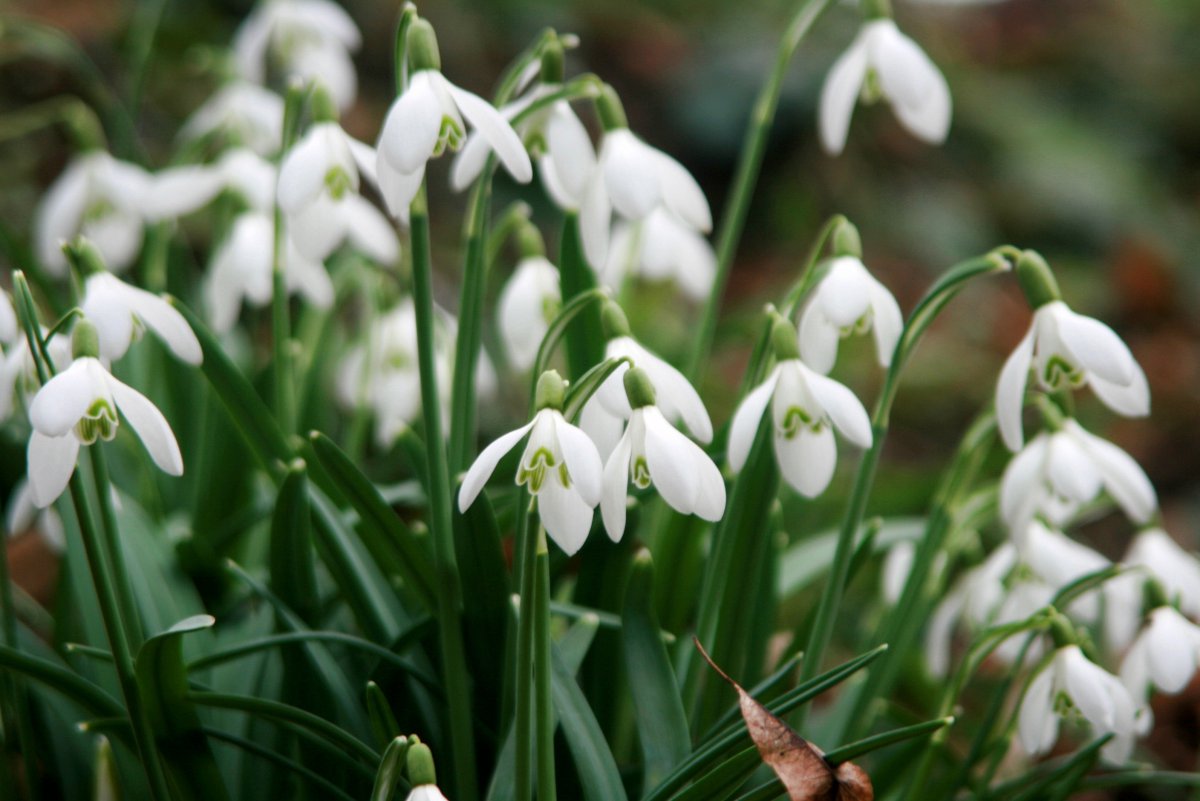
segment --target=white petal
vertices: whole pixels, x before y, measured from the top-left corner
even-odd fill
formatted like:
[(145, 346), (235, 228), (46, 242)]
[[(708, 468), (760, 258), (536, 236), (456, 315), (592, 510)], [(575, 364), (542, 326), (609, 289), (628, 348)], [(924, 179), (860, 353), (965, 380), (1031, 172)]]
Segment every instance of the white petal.
[(707, 458), (699, 448), (671, 425), (656, 407), (645, 407), (642, 412), (645, 423), (645, 454), (651, 480), (664, 500), (673, 508), (684, 514), (690, 514), (694, 511), (700, 486), (696, 467), (702, 459)]
[(399, 244), (395, 230), (391, 222), (371, 203), (359, 195), (353, 194), (343, 198), (344, 212), (347, 222), (347, 236), (352, 245), (373, 260), (384, 265), (396, 264), (399, 259)]
[(620, 439), (624, 429), (624, 418), (612, 414), (594, 395), (585, 405), (580, 415), (580, 427), (596, 446), (599, 454), (604, 461), (608, 460)]
[(801, 317), (798, 335), (799, 346), (803, 361), (816, 371), (824, 374), (829, 372), (835, 364), (840, 336), (836, 327), (828, 321), (814, 298), (806, 307)]
[(512, 177), (519, 182), (528, 183), (532, 178), (532, 165), (521, 139), (501, 113), (491, 104), (474, 94), (455, 86), (442, 77), (442, 83), (466, 119), (488, 142)]
[(177, 358), (191, 365), (200, 365), (202, 361), (202, 349), (196, 336), (180, 312), (159, 296), (136, 287), (129, 287), (128, 302), (133, 311), (150, 330), (154, 332)]
[(950, 593), (938, 604), (930, 618), (924, 644), (925, 659), (930, 674), (935, 678), (944, 678), (949, 672), (951, 643), (954, 627), (962, 610), (963, 600), (963, 592), (956, 588), (954, 592)]
[(306, 258), (316, 261), (322, 261), (328, 257), (345, 238), (347, 224), (345, 208), (342, 204), (346, 201), (334, 201), (327, 193), (323, 192), (287, 216), (287, 235), (297, 250)]
[(694, 448), (698, 456), (695, 464), (699, 486), (699, 492), (695, 503), (694, 514), (706, 521), (715, 522), (721, 519), (724, 513), (726, 502), (726, 491), (724, 479), (718, 467), (699, 446)]
[(898, 304), (894, 297), (881, 282), (873, 279), (868, 290), (873, 317), (873, 333), (876, 346), (878, 360), (881, 366), (886, 368), (890, 365), (895, 349), (903, 330), (903, 318)]
[(305, 258), (291, 245), (288, 250), (285, 268), (286, 284), (289, 292), (298, 292), (310, 303), (317, 308), (326, 309), (331, 307), (334, 299), (334, 288), (328, 273), (322, 263)]
[(582, 430), (567, 422), (560, 414), (555, 421), (555, 432), (571, 478), (579, 495), (588, 506), (594, 507), (600, 502), (602, 491), (602, 464), (595, 445)]
[(658, 164), (662, 196), (665, 205), (681, 219), (694, 229), (706, 233), (712, 230), (712, 218), (710, 208), (702, 190), (694, 178), (679, 162), (662, 152), (655, 150)]
[(629, 339), (635, 347), (629, 354), (636, 365), (647, 372), (658, 394), (658, 405), (669, 418), (679, 417), (697, 440), (706, 444), (712, 440), (712, 424), (703, 402), (698, 393), (682, 373), (668, 363)]
[(166, 419), (154, 404), (138, 392), (110, 375), (108, 381), (110, 390), (119, 410), (142, 441), (157, 466), (169, 475), (176, 476), (182, 475), (184, 467), (178, 444)]
[(609, 196), (601, 173), (598, 169), (593, 174), (584, 196), (582, 205), (579, 210), (579, 222), (581, 239), (586, 259), (593, 269), (599, 271), (605, 266), (607, 258), (612, 210)]
[(839, 432), (853, 443), (862, 448), (869, 448), (873, 441), (871, 421), (861, 402), (849, 388), (834, 380), (821, 375), (797, 362), (807, 386)]
[(1018, 719), (1018, 733), (1023, 749), (1032, 756), (1036, 756), (1049, 750), (1057, 739), (1058, 731), (1058, 719), (1053, 708), (1054, 670), (1048, 666), (1035, 677), (1026, 691), (1020, 707)]
[(409, 216), (409, 207), (419, 190), (424, 179), (425, 170), (423, 164), (414, 174), (403, 173), (381, 160), (378, 166), (379, 189), (392, 216), (407, 224)]
[(816, 292), (817, 301), (824, 313), (837, 328), (846, 329), (852, 326), (870, 310), (872, 299), (871, 290), (874, 280), (859, 259), (851, 257), (841, 257), (834, 260)]
[(1146, 523), (1157, 509), (1157, 499), (1153, 485), (1137, 462), (1123, 450), (1101, 438), (1089, 434), (1075, 424), (1074, 426), (1084, 438), (1089, 451), (1102, 473), (1106, 490), (1135, 522)]
[(548, 156), (552, 163), (555, 177), (570, 198), (582, 198), (596, 166), (596, 155), (586, 128), (566, 103), (555, 103), (546, 122), (546, 137)]
[(1101, 675), (1106, 675), (1103, 669), (1088, 660), (1076, 646), (1069, 646), (1061, 649), (1055, 658), (1061, 668), (1065, 691), (1086, 719), (1104, 731), (1113, 731), (1116, 721), (1116, 713), (1114, 699), (1106, 692), (1107, 686)]
[(225, 186), (224, 177), (220, 171), (211, 167), (198, 165), (190, 165), (161, 170), (155, 174), (145, 202), (147, 218), (152, 221), (171, 219), (189, 214), (209, 204)]
[(790, 439), (776, 432), (774, 443), (777, 462), (784, 479), (798, 492), (806, 497), (812, 498), (821, 494), (831, 481), (836, 465), (836, 444), (833, 432), (828, 426), (815, 433), (805, 427)]
[(469, 508), (485, 485), (501, 458), (511, 450), (532, 428), (536, 419), (522, 427), (504, 434), (486, 447), (479, 455), (466, 473), (459, 491), (458, 504), (461, 513)]
[(1089, 454), (1076, 439), (1065, 433), (1058, 433), (1050, 437), (1044, 471), (1056, 493), (1080, 504), (1085, 503), (1098, 495), (1102, 484), (1102, 478)]
[(1022, 412), (1024, 404), (1024, 396), (1034, 350), (1034, 334), (1035, 326), (1031, 326), (1016, 348), (1006, 361), (1001, 371), (997, 386), (995, 402), (997, 425), (1005, 445), (1013, 452), (1021, 450), (1023, 439)]
[(31, 435), (27, 450), (28, 474), (34, 504), (40, 508), (46, 508), (62, 494), (76, 466), (80, 444), (77, 438), (71, 433), (58, 437), (49, 437), (35, 430)]
[(889, 99), (897, 116), (909, 131), (925, 141), (936, 144), (944, 141), (950, 124), (951, 112), (951, 99), (949, 89), (941, 73), (936, 66), (913, 40), (900, 32), (891, 21), (882, 21), (871, 24), (880, 26), (874, 41), (876, 66), (882, 90)]
[(567, 555), (573, 555), (582, 547), (591, 528), (594, 504), (589, 504), (573, 489), (563, 488), (556, 477), (548, 477), (537, 496), (538, 512), (547, 533)]
[(848, 49), (833, 65), (822, 88), (819, 104), (819, 129), (822, 145), (829, 154), (836, 155), (843, 151), (852, 114), (865, 78), (868, 64), (866, 44), (861, 32)]
[(608, 194), (616, 211), (628, 219), (639, 220), (647, 216), (660, 200), (660, 188), (656, 167), (656, 152), (638, 139), (626, 128), (607, 132), (603, 143), (600, 164)]
[(90, 160), (81, 157), (73, 160), (43, 196), (35, 213), (34, 228), (37, 256), (49, 273), (57, 278), (66, 275), (67, 263), (60, 246), (77, 233), (88, 203)]
[(1155, 685), (1165, 693), (1172, 694), (1182, 691), (1196, 672), (1197, 663), (1195, 626), (1170, 607), (1161, 607), (1153, 613), (1151, 627), (1146, 636), (1148, 645), (1147, 660), (1150, 677)]
[(1099, 399), (1114, 412), (1129, 417), (1144, 417), (1150, 413), (1150, 392), (1146, 377), (1140, 366), (1135, 363), (1133, 379), (1126, 386), (1108, 382), (1096, 375), (1088, 375), (1088, 382)]
[(34, 429), (49, 437), (60, 437), (68, 433), (79, 421), (98, 397), (102, 397), (103, 386), (98, 386), (95, 372), (90, 365), (100, 365), (95, 359), (82, 358), (75, 361), (64, 371), (49, 380), (37, 393), (29, 409), (29, 419)]
[(1057, 327), (1057, 333), (1080, 367), (1106, 381), (1120, 385), (1128, 385), (1135, 379), (1136, 363), (1127, 346), (1110, 327), (1099, 321), (1070, 311), (1064, 305), (1054, 317)]
[(95, 245), (109, 269), (115, 272), (121, 272), (128, 268), (139, 251), (143, 240), (143, 221), (139, 214), (115, 210), (100, 217), (84, 221), (80, 233)]
[(451, 170), (450, 183), (454, 191), (462, 191), (471, 185), (481, 174), (491, 150), (487, 141), (480, 133), (476, 132), (468, 136), (455, 158)]
[(423, 168), (433, 153), (439, 137), (444, 112), (432, 83), (433, 70), (422, 70), (413, 75), (406, 91), (394, 101), (386, 117), (377, 146), (380, 162), (377, 169), (382, 183), (384, 173), (383, 162), (388, 163), (401, 173), (410, 175)]
[(20, 330), (12, 302), (7, 292), (0, 290), (0, 343), (9, 344), (14, 342), (20, 334)]
[(602, 518), (607, 533), (612, 541), (619, 542), (624, 534), (627, 506), (627, 495), (632, 449), (630, 431), (628, 427), (604, 465), (601, 507)]
[(324, 189), (327, 173), (334, 166), (326, 132), (321, 126), (314, 126), (286, 155), (280, 167), (277, 190), (278, 203), (285, 213), (295, 213), (315, 200), (318, 194)]
[(729, 430), (727, 455), (730, 466), (734, 472), (739, 472), (744, 465), (754, 441), (763, 415), (774, 391), (777, 381), (779, 370), (778, 365), (764, 382), (747, 394), (735, 412)]

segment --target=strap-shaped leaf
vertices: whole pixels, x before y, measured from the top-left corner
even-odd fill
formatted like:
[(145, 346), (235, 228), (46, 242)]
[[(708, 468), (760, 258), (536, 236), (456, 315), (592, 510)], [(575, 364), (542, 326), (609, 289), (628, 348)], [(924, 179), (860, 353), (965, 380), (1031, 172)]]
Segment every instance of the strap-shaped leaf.
[(592, 710), (575, 680), (571, 670), (557, 650), (552, 649), (552, 696), (584, 793), (584, 798), (590, 801), (623, 801), (627, 798), (618, 767)]

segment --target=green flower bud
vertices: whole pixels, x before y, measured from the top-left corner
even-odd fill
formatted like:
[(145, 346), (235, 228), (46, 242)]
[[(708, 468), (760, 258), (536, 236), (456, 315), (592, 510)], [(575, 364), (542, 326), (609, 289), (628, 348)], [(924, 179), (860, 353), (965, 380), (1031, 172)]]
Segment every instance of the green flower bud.
[(1021, 253), (1016, 266), (1016, 275), (1022, 290), (1031, 308), (1036, 309), (1051, 302), (1061, 300), (1061, 294), (1051, 269), (1041, 255), (1032, 250), (1026, 250)]
[(425, 785), (436, 785), (436, 776), (434, 762), (431, 751), (427, 745), (418, 741), (410, 745), (407, 754), (407, 773), (411, 785), (415, 787)]
[(537, 383), (535, 397), (535, 406), (538, 410), (549, 408), (561, 411), (564, 403), (566, 384), (560, 375), (556, 370), (549, 370), (542, 373)]
[(628, 128), (628, 121), (621, 101), (615, 90), (608, 84), (603, 84), (599, 96), (596, 101), (596, 110), (605, 131)]
[(98, 333), (94, 325), (85, 318), (80, 318), (74, 325), (72, 333), (72, 354), (75, 359), (89, 357), (98, 359), (99, 351)]
[(410, 67), (413, 72), (429, 69), (440, 70), (441, 64), (440, 53), (435, 32), (430, 23), (425, 18), (419, 18), (412, 23), (408, 33), (408, 54)]
[(615, 301), (607, 300), (603, 304), (601, 310), (602, 329), (606, 340), (610, 340), (619, 337), (630, 336), (631, 332), (627, 318), (620, 306)]
[(633, 409), (654, 405), (656, 401), (656, 391), (647, 373), (642, 369), (635, 366), (626, 371), (624, 377), (624, 384), (629, 403)]

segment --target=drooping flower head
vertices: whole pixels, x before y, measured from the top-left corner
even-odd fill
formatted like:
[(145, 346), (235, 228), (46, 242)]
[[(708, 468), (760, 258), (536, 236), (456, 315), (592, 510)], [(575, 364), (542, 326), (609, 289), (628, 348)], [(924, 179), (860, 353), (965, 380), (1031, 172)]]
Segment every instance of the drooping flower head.
[(408, 55), (412, 70), (407, 85), (391, 106), (379, 137), (377, 171), (381, 190), (392, 214), (405, 220), (408, 208), (421, 186), (427, 161), (448, 150), (456, 151), (464, 144), (467, 122), (480, 133), (508, 171), (517, 181), (525, 183), (532, 179), (532, 166), (521, 139), (501, 113), (484, 99), (453, 84), (442, 75), (436, 38), (432, 28), (425, 19), (418, 19), (411, 24), (408, 34)]
[(946, 81), (936, 66), (916, 43), (900, 31), (890, 18), (876, 18), (866, 22), (850, 46), (833, 65), (822, 89), (819, 107), (819, 130), (822, 143), (827, 152), (835, 156), (843, 150), (854, 108), (860, 97), (869, 102), (886, 97), (900, 122), (912, 133), (927, 143), (938, 144), (945, 140), (951, 120), (951, 97)]
[(260, 85), (242, 80), (232, 80), (221, 87), (187, 119), (179, 133), (182, 138), (190, 140), (217, 133), (239, 146), (247, 148), (261, 156), (270, 156), (280, 149), (282, 141), (282, 126), (285, 102), (278, 94)]
[(626, 276), (637, 276), (650, 281), (674, 281), (691, 300), (700, 301), (709, 295), (716, 273), (716, 256), (708, 240), (664, 207), (654, 209), (643, 221), (635, 222), (620, 221), (614, 226), (606, 263), (600, 275), (600, 282), (618, 292)]
[(734, 414), (729, 437), (729, 461), (734, 471), (740, 471), (751, 449), (763, 415), (770, 405), (776, 459), (781, 473), (788, 484), (807, 497), (816, 497), (828, 486), (836, 465), (835, 429), (857, 446), (868, 448), (873, 440), (870, 420), (860, 401), (847, 387), (809, 368), (801, 359), (796, 344), (795, 330), (786, 320), (777, 319), (771, 333), (778, 362), (766, 380), (748, 394)]
[(497, 310), (500, 330), (511, 364), (521, 370), (528, 370), (533, 364), (542, 341), (561, 304), (560, 276), (557, 268), (542, 255), (528, 255), (521, 260), (500, 294)]
[(1108, 646), (1114, 651), (1124, 650), (1136, 635), (1142, 616), (1143, 585), (1149, 580), (1156, 582), (1173, 605), (1177, 605), (1183, 614), (1194, 619), (1200, 617), (1200, 558), (1182, 547), (1163, 528), (1147, 527), (1137, 534), (1120, 563), (1130, 569), (1105, 583), (1105, 636)]
[(1021, 416), (1026, 385), (1031, 368), (1044, 391), (1052, 392), (1089, 385), (1104, 404), (1123, 416), (1143, 416), (1149, 413), (1149, 390), (1145, 375), (1125, 344), (1113, 330), (1100, 321), (1075, 313), (1063, 302), (1050, 269), (1038, 253), (1026, 250), (1018, 261), (1016, 272), (1030, 305), (1035, 309), (1031, 326), (1002, 369), (996, 391), (997, 422), (1005, 444), (1014, 452), (1020, 450), (1023, 440)]
[(681, 514), (694, 514), (705, 520), (717, 521), (724, 512), (726, 496), (724, 482), (719, 470), (706, 453), (671, 424), (655, 404), (656, 388), (648, 371), (636, 366), (626, 369), (622, 379), (631, 410), (625, 430), (604, 466), (601, 511), (606, 530), (612, 541), (620, 541), (625, 529), (627, 492), (630, 483), (642, 490), (654, 485), (665, 502)]
[(1157, 604), (1147, 615), (1144, 627), (1126, 653), (1120, 668), (1120, 678), (1138, 706), (1139, 733), (1147, 733), (1152, 726), (1153, 716), (1148, 703), (1151, 688), (1170, 694), (1181, 693), (1200, 668), (1200, 628), (1167, 602), (1161, 588), (1150, 582), (1148, 595), (1157, 594)]
[(48, 506), (61, 494), (74, 471), (80, 446), (114, 439), (122, 415), (142, 441), (157, 466), (170, 475), (179, 476), (183, 471), (182, 457), (171, 428), (159, 410), (140, 393), (113, 377), (98, 358), (99, 346), (95, 328), (86, 319), (75, 323), (73, 346), (75, 359), (68, 368), (49, 380), (34, 397), (29, 409), (29, 417), (33, 430), (28, 446), (28, 473), (34, 504), (40, 508)]
[(565, 387), (557, 372), (549, 371), (541, 376), (538, 383), (536, 404), (539, 409), (531, 422), (498, 438), (481, 452), (466, 474), (459, 492), (459, 509), (464, 512), (475, 500), (502, 457), (528, 435), (528, 440), (521, 457), (516, 478), (517, 485), (525, 485), (537, 501), (538, 514), (547, 533), (569, 555), (579, 551), (590, 531), (594, 509), (601, 499), (601, 460), (595, 446), (583, 431), (568, 422), (561, 412)]

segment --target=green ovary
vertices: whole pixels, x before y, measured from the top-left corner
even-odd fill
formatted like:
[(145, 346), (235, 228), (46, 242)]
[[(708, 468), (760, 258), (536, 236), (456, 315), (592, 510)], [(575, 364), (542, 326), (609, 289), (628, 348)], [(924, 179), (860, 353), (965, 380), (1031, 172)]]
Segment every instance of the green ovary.
[(119, 422), (115, 409), (104, 399), (96, 399), (88, 409), (84, 417), (80, 419), (75, 428), (76, 433), (81, 442), (86, 445), (92, 444), (98, 440), (109, 441), (115, 437)]

